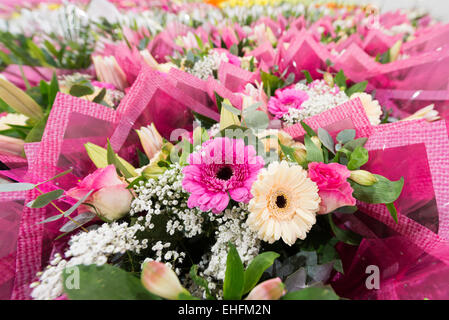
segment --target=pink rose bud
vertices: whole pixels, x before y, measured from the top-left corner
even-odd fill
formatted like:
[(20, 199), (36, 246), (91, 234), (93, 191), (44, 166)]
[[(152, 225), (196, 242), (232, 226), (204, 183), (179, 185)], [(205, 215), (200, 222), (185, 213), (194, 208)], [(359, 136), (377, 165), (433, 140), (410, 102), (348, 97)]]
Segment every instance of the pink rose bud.
[(173, 300), (177, 300), (180, 294), (183, 293), (189, 295), (189, 292), (184, 288), (182, 286), (176, 274), (173, 270), (163, 263), (155, 261), (150, 261), (145, 264), (141, 276), (141, 281), (143, 285), (147, 290), (156, 295), (166, 299)]
[(162, 148), (163, 143), (163, 139), (158, 132), (153, 122), (150, 126), (145, 127), (141, 127), (141, 130), (136, 130), (140, 140), (145, 153), (150, 161)]
[(352, 196), (353, 190), (348, 181), (346, 180), (350, 177), (351, 173), (346, 166), (336, 163), (331, 163), (327, 164), (321, 163), (313, 162), (308, 164), (308, 170), (309, 178), (316, 183), (319, 189), (319, 195), (321, 199), (319, 214), (326, 214), (344, 206), (354, 206), (356, 203), (356, 199)]
[(122, 217), (128, 213), (130, 209), (132, 198), (131, 192), (127, 189), (127, 184), (122, 181), (118, 176), (115, 168), (112, 164), (106, 167), (98, 169), (93, 173), (87, 176), (77, 184), (79, 185), (67, 191), (66, 194), (71, 197), (78, 200), (84, 197), (91, 189), (95, 191), (87, 198), (85, 202), (93, 205), (95, 209), (89, 206), (87, 210), (96, 213), (95, 208), (99, 215), (109, 220), (116, 220)]
[(275, 278), (268, 280), (261, 283), (251, 290), (246, 299), (247, 300), (278, 300), (285, 294), (284, 285), (280, 278)]

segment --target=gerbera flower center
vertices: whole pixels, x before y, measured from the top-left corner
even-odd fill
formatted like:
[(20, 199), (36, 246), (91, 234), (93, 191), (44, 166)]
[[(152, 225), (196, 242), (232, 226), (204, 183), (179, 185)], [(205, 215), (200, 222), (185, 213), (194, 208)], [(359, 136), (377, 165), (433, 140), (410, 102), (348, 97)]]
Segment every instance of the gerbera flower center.
[(286, 190), (276, 190), (269, 195), (269, 207), (271, 214), (281, 220), (288, 220), (294, 212), (294, 210), (291, 210), (290, 195)]
[(228, 180), (233, 176), (233, 172), (232, 168), (228, 166), (224, 166), (224, 167), (219, 168), (216, 173), (216, 177), (221, 180), (225, 180), (224, 181)]
[(278, 197), (277, 195), (276, 201), (277, 202), (275, 202), (278, 207), (281, 208), (281, 209), (286, 207), (287, 205), (287, 200), (284, 195), (279, 195)]

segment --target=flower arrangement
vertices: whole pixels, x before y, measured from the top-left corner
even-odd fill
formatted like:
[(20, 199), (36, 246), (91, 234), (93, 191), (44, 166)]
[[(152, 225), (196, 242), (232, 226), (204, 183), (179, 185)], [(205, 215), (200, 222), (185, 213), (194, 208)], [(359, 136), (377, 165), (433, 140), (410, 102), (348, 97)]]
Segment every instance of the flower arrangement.
[[(419, 10), (380, 14), (375, 7), (301, 1), (214, 1), (195, 2), (163, 1), (148, 2), (91, 0), (84, 2), (33, 4), (18, 13), (11, 2), (0, 7), (0, 206), (0, 240), (8, 245), (0, 250), (0, 267), (6, 266), (0, 284), (0, 299), (101, 299), (238, 300), (447, 298), (447, 289), (427, 290), (438, 281), (445, 285), (447, 241), (446, 218), (448, 209), (449, 137), (447, 130), (447, 27)], [(379, 266), (381, 289), (373, 291), (364, 285), (368, 266)], [(72, 286), (74, 270), (81, 286)]]

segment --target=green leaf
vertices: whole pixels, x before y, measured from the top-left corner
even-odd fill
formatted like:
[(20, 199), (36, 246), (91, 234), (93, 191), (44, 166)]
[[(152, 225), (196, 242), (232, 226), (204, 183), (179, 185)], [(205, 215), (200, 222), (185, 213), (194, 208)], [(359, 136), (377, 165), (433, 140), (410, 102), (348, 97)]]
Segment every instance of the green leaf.
[(216, 100), (217, 108), (219, 113), (221, 113), (222, 104), (224, 100), (225, 99), (221, 97), (218, 93), (214, 91), (214, 93)]
[[(197, 121), (201, 124), (201, 126), (207, 129), (211, 128), (213, 125), (217, 123), (218, 122), (214, 120), (196, 112), (192, 111), (192, 113)], [(220, 111), (221, 109), (221, 104), (220, 106)]]
[(189, 155), (191, 154), (193, 150), (193, 146), (187, 139), (183, 138), (182, 141), (182, 153), (179, 162), (182, 166), (183, 165), (187, 164), (187, 160)]
[(137, 174), (128, 170), (130, 168), (123, 164), (122, 162), (118, 156), (111, 147), (109, 139), (108, 138), (107, 145), (107, 158), (108, 164), (113, 164), (123, 175), (126, 179), (128, 179), (137, 176)]
[(339, 143), (344, 144), (354, 139), (356, 135), (356, 131), (353, 129), (347, 129), (338, 133), (337, 137), (336, 138)]
[(95, 190), (90, 190), (87, 194), (77, 201), (74, 206), (73, 206), (63, 213), (64, 217), (68, 217), (69, 216), (90, 196), (94, 191)]
[(306, 132), (310, 137), (315, 136), (317, 136), (316, 132), (309, 126), (303, 121), (300, 121), (301, 125)]
[(25, 191), (34, 189), (36, 185), (29, 183), (7, 183), (3, 184), (0, 184), (0, 192), (8, 192)]
[(368, 150), (363, 147), (359, 146), (351, 153), (349, 161), (347, 166), (349, 170), (355, 170), (359, 168), (363, 165), (367, 163), (369, 158), (368, 154)]
[(106, 88), (102, 88), (102, 90), (97, 94), (99, 95), (96, 95), (92, 101), (95, 103), (96, 103), (100, 104), (103, 100), (106, 94), (107, 93)]
[(309, 84), (313, 82), (314, 81), (309, 71), (305, 70), (301, 70), (301, 71), (304, 75), (306, 79), (307, 84)]
[(253, 259), (247, 268), (244, 273), (244, 281), (243, 294), (250, 292), (257, 284), (261, 277), (264, 271), (268, 268), (273, 264), (275, 259), (279, 257), (279, 254), (275, 252), (265, 252), (260, 254)]
[(234, 125), (240, 126), (240, 121), (238, 116), (242, 112), (231, 105), (229, 100), (225, 99), (222, 104), (222, 107), (220, 117), (220, 130), (222, 130)]
[(324, 159), (322, 150), (316, 146), (308, 135), (305, 135), (304, 139), (307, 155), (307, 161), (310, 162), (324, 162)]
[(46, 114), (30, 131), (25, 139), (26, 144), (27, 143), (32, 142), (38, 142), (42, 140), (42, 138), (47, 122), (49, 114)]
[(278, 89), (282, 87), (283, 83), (282, 79), (274, 75), (267, 73), (263, 71), (260, 71), (261, 78), (263, 85), (264, 88), (268, 96), (270, 96)]
[(191, 269), (189, 274), (192, 279), (196, 285), (205, 289), (207, 299), (214, 299), (214, 298), (211, 293), (209, 288), (208, 283), (205, 279), (199, 276), (198, 275), (198, 265), (192, 265)]
[(48, 88), (48, 107), (50, 107), (51, 108), (53, 104), (57, 94), (59, 90), (59, 86), (57, 78), (55, 73), (53, 73), (52, 79)]
[(37, 186), (41, 185), (48, 182), (56, 179), (69, 173), (73, 171), (73, 168), (71, 168), (67, 170), (58, 174), (51, 178), (42, 182), (38, 183)]
[(382, 203), (392, 203), (397, 200), (401, 193), (404, 185), (404, 180), (403, 176), (399, 181), (392, 181), (382, 176), (374, 174), (378, 181), (374, 184), (370, 186), (364, 186), (357, 183), (351, 180), (348, 180), (354, 190), (353, 194), (354, 198), (367, 203), (377, 204)]
[(52, 222), (58, 220), (64, 216), (65, 215), (61, 213), (61, 214), (56, 215), (48, 218), (44, 220), (37, 223), (38, 224), (42, 224)]
[(334, 147), (334, 143), (333, 139), (329, 133), (324, 129), (322, 128), (318, 128), (318, 137), (322, 143), (328, 150), (334, 154), (335, 154)]
[(386, 206), (391, 215), (396, 223), (398, 223), (398, 213), (396, 208), (394, 204), (395, 203), (387, 203)]
[(339, 88), (343, 87), (346, 88), (346, 77), (342, 69), (336, 74), (335, 79), (335, 83)]
[(244, 267), (239, 255), (235, 247), (232, 243), (229, 243), (229, 248), (226, 265), (226, 269), (224, 281), (223, 286), (223, 300), (240, 300), (242, 296), (243, 292), (244, 280)]
[(94, 92), (93, 86), (89, 83), (85, 83), (83, 84), (76, 84), (72, 85), (69, 91), (70, 95), (77, 97), (80, 97), (93, 94)]
[(367, 81), (363, 81), (355, 84), (346, 90), (346, 92), (345, 92), (348, 97), (350, 97), (352, 94), (360, 92), (364, 92), (366, 89), (368, 83)]
[(339, 300), (339, 296), (335, 292), (329, 285), (325, 287), (309, 287), (298, 291), (290, 292), (283, 296), (281, 300)]
[(346, 150), (353, 151), (358, 147), (360, 146), (363, 147), (366, 143), (368, 139), (369, 138), (364, 137), (363, 138), (359, 138), (348, 142), (343, 146)]
[(244, 117), (244, 121), (248, 128), (255, 129), (265, 129), (268, 127), (269, 121), (268, 115), (265, 112), (257, 110), (256, 111), (250, 112), (245, 116)]
[(159, 298), (147, 291), (141, 283), (140, 279), (129, 273), (117, 267), (107, 264), (101, 266), (93, 265), (80, 265), (73, 267), (64, 269), (62, 276), (63, 278), (64, 291), (71, 300), (155, 300)]
[(32, 208), (42, 208), (46, 206), (52, 201), (57, 199), (63, 195), (64, 191), (65, 190), (57, 189), (59, 190), (54, 190), (47, 193), (42, 194), (39, 196), (34, 200), (28, 203), (26, 206)]
[(349, 230), (346, 230), (342, 229), (335, 225), (332, 218), (332, 214), (328, 214), (328, 218), (330, 226), (335, 236), (338, 240), (347, 244), (357, 246), (360, 244), (362, 237), (359, 235)]

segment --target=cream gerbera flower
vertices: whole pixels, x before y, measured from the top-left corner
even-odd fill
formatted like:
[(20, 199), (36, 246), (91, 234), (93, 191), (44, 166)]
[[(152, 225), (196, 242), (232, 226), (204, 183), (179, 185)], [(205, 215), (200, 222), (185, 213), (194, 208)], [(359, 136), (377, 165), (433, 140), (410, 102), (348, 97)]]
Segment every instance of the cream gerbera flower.
[(269, 165), (267, 169), (261, 170), (258, 176), (258, 180), (253, 184), (251, 192), (253, 196), (249, 204), (249, 209), (250, 213), (247, 222), (248, 226), (257, 233), (259, 238), (270, 243), (281, 239), (289, 245), (294, 244), (297, 239), (305, 239), (307, 233), (316, 222), (316, 213), (319, 209), (320, 199), (317, 185), (307, 177), (307, 173), (300, 165), (290, 165), (285, 161), (281, 162), (274, 162)]
[(350, 98), (351, 100), (358, 97), (360, 99), (365, 110), (369, 120), (372, 125), (379, 125), (381, 121), (382, 109), (377, 100), (373, 100), (371, 95), (366, 93), (353, 93)]

